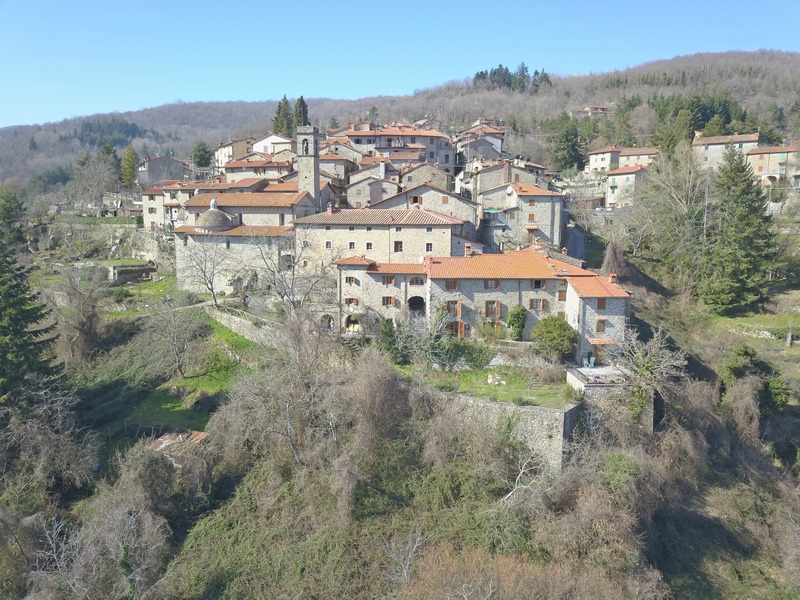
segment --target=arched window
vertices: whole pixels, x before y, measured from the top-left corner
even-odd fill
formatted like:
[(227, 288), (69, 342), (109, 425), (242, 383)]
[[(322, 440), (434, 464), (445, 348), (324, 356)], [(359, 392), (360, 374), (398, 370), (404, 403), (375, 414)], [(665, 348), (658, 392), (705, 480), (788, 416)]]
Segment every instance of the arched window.
[(416, 285), (414, 286), (424, 285), (424, 281), (422, 277), (415, 276), (410, 279), (409, 284), (410, 285)]
[(309, 154), (309, 143), (307, 139), (302, 140), (302, 146), (304, 156)]

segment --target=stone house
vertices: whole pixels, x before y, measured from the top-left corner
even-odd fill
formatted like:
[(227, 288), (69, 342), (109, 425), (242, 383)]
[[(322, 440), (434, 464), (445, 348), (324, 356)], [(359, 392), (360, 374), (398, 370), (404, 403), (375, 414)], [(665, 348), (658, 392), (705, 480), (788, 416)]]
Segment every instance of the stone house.
[(339, 134), (340, 137), (347, 137), (350, 141), (354, 148), (366, 154), (390, 155), (394, 158), (398, 155), (410, 155), (404, 158), (412, 159), (416, 156), (418, 160), (426, 161), (430, 163), (438, 163), (445, 172), (453, 173), (455, 162), (455, 151), (447, 135), (434, 129), (424, 129), (409, 124), (397, 123), (376, 129), (362, 130), (350, 129)]
[(491, 252), (522, 247), (533, 244), (538, 241), (553, 246), (560, 247), (562, 240), (564, 221), (564, 194), (530, 184), (515, 183), (508, 185), (502, 185), (492, 190), (486, 190), (482, 196), (482, 216), (478, 233), (478, 239)]
[(623, 148), (619, 154), (619, 168), (638, 165), (647, 166), (653, 162), (660, 152), (660, 149), (656, 147), (644, 147), (638, 148), (635, 147), (631, 148)]
[(790, 146), (781, 146), (759, 147), (749, 150), (746, 155), (746, 159), (752, 168), (755, 176), (763, 187), (779, 184), (788, 184), (795, 188), (800, 187), (800, 146), (794, 145)]
[(254, 151), (253, 144), (256, 140), (251, 137), (246, 137), (218, 144), (214, 151), (214, 155), (212, 165), (221, 170), (230, 161), (248, 154)]
[(370, 209), (409, 209), (419, 207), (426, 210), (457, 217), (466, 222), (461, 234), (474, 241), (478, 222), (478, 205), (473, 201), (435, 186), (430, 183), (424, 183), (400, 192), (393, 196), (370, 203)]
[(364, 157), (364, 153), (354, 148), (349, 139), (345, 137), (337, 137), (329, 138), (320, 143), (320, 151), (337, 155), (347, 159), (359, 165)]
[(328, 172), (340, 180), (346, 180), (348, 174), (358, 169), (358, 164), (346, 157), (331, 152), (327, 152), (319, 156), (320, 169)]
[(142, 192), (143, 227), (145, 231), (150, 232), (165, 231), (167, 228), (167, 223), (164, 204), (165, 200), (165, 191), (161, 188), (152, 188)]
[(455, 148), (461, 163), (467, 163), (476, 157), (485, 161), (502, 158), (505, 126), (495, 121), (483, 119), (477, 121), (469, 128), (458, 133), (454, 138)]
[(282, 226), (291, 224), (296, 218), (307, 216), (316, 213), (316, 201), (306, 192), (294, 192), (272, 191), (268, 188), (262, 192), (234, 194), (217, 194), (201, 193), (194, 196), (184, 204), (187, 214), (187, 225), (196, 226), (198, 219), (209, 207), (214, 198), (219, 209), (231, 217), (234, 224), (238, 226)]
[(506, 328), (508, 311), (519, 304), (526, 309), (526, 322), (522, 338), (529, 339), (533, 328), (540, 319), (554, 315), (563, 317), (578, 332), (579, 344), (575, 354), (576, 361), (591, 353), (600, 364), (611, 347), (624, 338), (624, 326), (629, 310), (629, 295), (611, 278), (603, 277), (552, 257), (545, 251), (528, 249), (499, 254), (441, 257), (425, 257), (423, 262), (404, 263), (384, 263), (367, 257), (353, 256), (336, 261), (340, 327), (347, 329), (356, 324), (369, 325), (380, 317), (394, 319), (410, 312), (425, 315), (429, 321), (440, 310), (446, 311), (445, 326), (454, 336), (470, 337), (475, 329), (486, 323)]
[(611, 145), (589, 152), (587, 164), (585, 170), (588, 174), (595, 173), (600, 173), (613, 170), (619, 167), (620, 159), (620, 154), (623, 149), (615, 145)]
[(188, 164), (170, 156), (158, 157), (146, 157), (138, 163), (136, 169), (136, 184), (145, 188), (157, 187), (156, 182), (163, 180), (176, 180), (181, 181), (191, 176), (192, 172)]
[(696, 134), (695, 138), (692, 142), (692, 147), (695, 153), (699, 158), (703, 167), (710, 169), (716, 169), (722, 162), (726, 149), (731, 146), (737, 149), (746, 155), (750, 150), (754, 149), (758, 146), (759, 136), (758, 132), (753, 134), (714, 136), (705, 138), (700, 134)]
[(542, 184), (545, 173), (545, 168), (535, 163), (514, 159), (516, 160), (505, 160), (488, 163), (478, 160), (474, 160), (456, 177), (455, 186), (456, 192), (463, 196), (473, 199), (482, 204), (484, 194), (512, 183), (535, 184)]
[(632, 200), (632, 195), (637, 187), (643, 183), (647, 167), (640, 165), (622, 167), (608, 172), (606, 186), (606, 206), (613, 207), (627, 206), (631, 204)]
[(364, 254), (381, 262), (411, 262), (420, 260), (423, 256), (446, 255), (464, 252), (464, 230), (470, 227), (463, 219), (442, 213), (420, 209), (337, 209), (330, 204), (325, 212), (296, 219), (294, 225), (302, 244), (308, 248), (309, 255), (325, 262), (341, 257)]
[(378, 202), (386, 198), (396, 195), (400, 190), (399, 182), (390, 180), (368, 177), (356, 181), (346, 186), (345, 191), (347, 205), (351, 208), (361, 208)]
[(262, 178), (272, 181), (277, 181), (294, 171), (294, 164), (290, 161), (274, 161), (271, 156), (266, 156), (256, 153), (252, 153), (242, 158), (233, 160), (229, 162), (224, 166), (225, 178), (227, 182), (236, 182), (244, 179), (257, 178)]
[(409, 166), (399, 173), (400, 186), (404, 189), (410, 188), (425, 183), (430, 183), (438, 188), (449, 191), (453, 189), (453, 183), (454, 179), (452, 175), (440, 169), (438, 165), (426, 163)]

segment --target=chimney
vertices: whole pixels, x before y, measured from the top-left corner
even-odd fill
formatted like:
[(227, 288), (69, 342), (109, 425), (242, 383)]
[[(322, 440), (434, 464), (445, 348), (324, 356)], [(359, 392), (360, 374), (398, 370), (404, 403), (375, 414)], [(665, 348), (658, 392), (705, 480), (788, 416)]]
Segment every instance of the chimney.
[(511, 180), (511, 163), (508, 159), (504, 163), (504, 182), (508, 184)]
[(561, 250), (561, 254), (566, 256), (567, 254), (567, 249), (566, 247), (562, 247)]
[(332, 202), (328, 202), (327, 207), (327, 214), (331, 215), (332, 214), (334, 213), (334, 209), (333, 204)]
[(365, 203), (365, 204), (364, 208), (367, 209), (371, 208), (371, 201), (369, 200), (368, 199)]
[(615, 273), (610, 273), (608, 279), (609, 279), (609, 283), (614, 284), (618, 283), (617, 282), (617, 274)]
[(472, 248), (470, 243), (466, 243), (465, 246), (465, 256), (467, 257), (471, 256), (472, 252)]

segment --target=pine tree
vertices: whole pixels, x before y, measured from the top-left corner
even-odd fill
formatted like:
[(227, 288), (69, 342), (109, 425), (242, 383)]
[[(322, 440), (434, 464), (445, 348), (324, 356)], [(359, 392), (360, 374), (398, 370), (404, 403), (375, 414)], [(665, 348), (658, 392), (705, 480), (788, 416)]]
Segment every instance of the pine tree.
[(136, 182), (136, 168), (140, 158), (131, 145), (128, 145), (124, 151), (121, 162), (122, 178), (123, 187), (127, 189), (134, 189)]
[(29, 284), (28, 277), (30, 269), (19, 265), (11, 247), (4, 240), (0, 240), (0, 402), (4, 401), (10, 393), (19, 391), (29, 376), (49, 376), (55, 374), (55, 369), (50, 360), (49, 351), (54, 341), (52, 334), (55, 324), (47, 322), (49, 313), (45, 306), (39, 303)]
[(729, 314), (760, 307), (766, 300), (769, 273), (776, 259), (776, 253), (770, 217), (765, 214), (763, 193), (754, 180), (753, 172), (741, 152), (732, 147), (726, 153), (713, 187), (714, 200), (718, 203), (719, 223), (712, 236), (706, 264), (705, 275), (700, 287), (700, 294), (710, 311), (716, 314)]
[(309, 124), (308, 117), (308, 107), (302, 95), (296, 100), (293, 117), (292, 139), (296, 133), (297, 128), (301, 126), (305, 126)]
[(195, 145), (192, 151), (192, 161), (194, 165), (201, 168), (205, 168), (210, 166), (213, 156), (213, 154), (205, 142), (199, 140)]
[(291, 139), (293, 128), (292, 124), (293, 120), (293, 116), (289, 102), (286, 96), (284, 95), (277, 105), (276, 112), (272, 122), (272, 128), (274, 133)]

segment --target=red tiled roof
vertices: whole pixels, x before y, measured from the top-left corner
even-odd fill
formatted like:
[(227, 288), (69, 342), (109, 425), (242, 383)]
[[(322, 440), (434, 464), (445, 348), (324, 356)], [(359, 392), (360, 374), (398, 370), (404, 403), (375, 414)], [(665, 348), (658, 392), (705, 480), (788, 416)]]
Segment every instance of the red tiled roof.
[(160, 188), (152, 188), (142, 192), (142, 195), (163, 195), (164, 193), (164, 189)]
[(646, 169), (646, 167), (642, 165), (633, 165), (629, 166), (623, 167), (607, 172), (608, 176), (616, 175), (633, 174)]
[(319, 158), (320, 161), (348, 161), (351, 160), (333, 153), (326, 153), (320, 155)]
[(532, 184), (512, 184), (513, 188), (519, 196), (563, 196), (563, 193), (551, 191)]
[(414, 195), (411, 193), (421, 188), (428, 188), (440, 195), (445, 195), (451, 198), (471, 204), (478, 204), (474, 201), (466, 198), (452, 192), (449, 192), (438, 187), (429, 182), (426, 182), (407, 189), (390, 197), (384, 198), (372, 203), (371, 206), (373, 207), (405, 195)]
[(578, 296), (584, 298), (600, 298), (629, 297), (629, 293), (623, 289), (616, 283), (612, 283), (608, 277), (597, 276), (592, 278), (569, 278), (569, 283), (575, 290)]
[(232, 160), (224, 165), (225, 169), (234, 168), (247, 168), (264, 167), (273, 163), (271, 160), (263, 159), (239, 159), (237, 160)]
[(366, 258), (362, 256), (353, 256), (333, 261), (333, 264), (342, 265), (351, 265), (355, 266), (360, 265), (367, 266), (375, 263), (374, 261)]
[(791, 146), (771, 146), (759, 147), (752, 149), (747, 152), (747, 155), (769, 154), (780, 153), (787, 153), (798, 152), (800, 149), (798, 146), (793, 145)]
[(463, 224), (464, 220), (453, 216), (421, 209), (362, 209), (341, 209), (330, 214), (326, 212), (295, 219), (294, 223), (299, 225), (314, 224), (349, 225), (379, 225), (396, 226), (457, 225)]
[(657, 147), (642, 147), (638, 148), (634, 147), (635, 148), (623, 148), (620, 152), (620, 156), (632, 156), (651, 155), (655, 155), (660, 153), (660, 149)]
[(187, 208), (208, 207), (213, 198), (217, 198), (217, 204), (220, 208), (225, 207), (272, 207), (277, 208), (293, 206), (302, 198), (303, 194), (299, 194), (295, 191), (291, 192), (257, 192), (230, 194), (216, 194), (205, 193), (197, 194), (187, 201), (185, 205)]
[(421, 263), (379, 263), (364, 256), (354, 256), (334, 261), (334, 264), (345, 266), (365, 266), (367, 272), (374, 273), (409, 274), (425, 274), (425, 266)]
[(187, 225), (183, 225), (174, 230), (175, 233), (183, 233), (197, 235), (231, 236), (236, 237), (267, 237), (292, 236), (293, 232), (291, 226), (238, 226), (228, 230), (213, 232), (198, 232), (194, 227)]
[(593, 277), (593, 273), (564, 262), (553, 259), (543, 252), (527, 250), (521, 250), (500, 254), (483, 254), (464, 257), (426, 257), (425, 262), (428, 275), (432, 279), (552, 279), (563, 277)]
[(611, 145), (589, 152), (588, 155), (599, 154), (610, 153), (614, 152), (619, 153), (621, 152), (622, 148), (615, 145)]
[(758, 132), (753, 134), (725, 135), (726, 136), (699, 137), (695, 138), (692, 143), (694, 146), (701, 145), (713, 145), (733, 143), (737, 143), (758, 142), (759, 138)]

